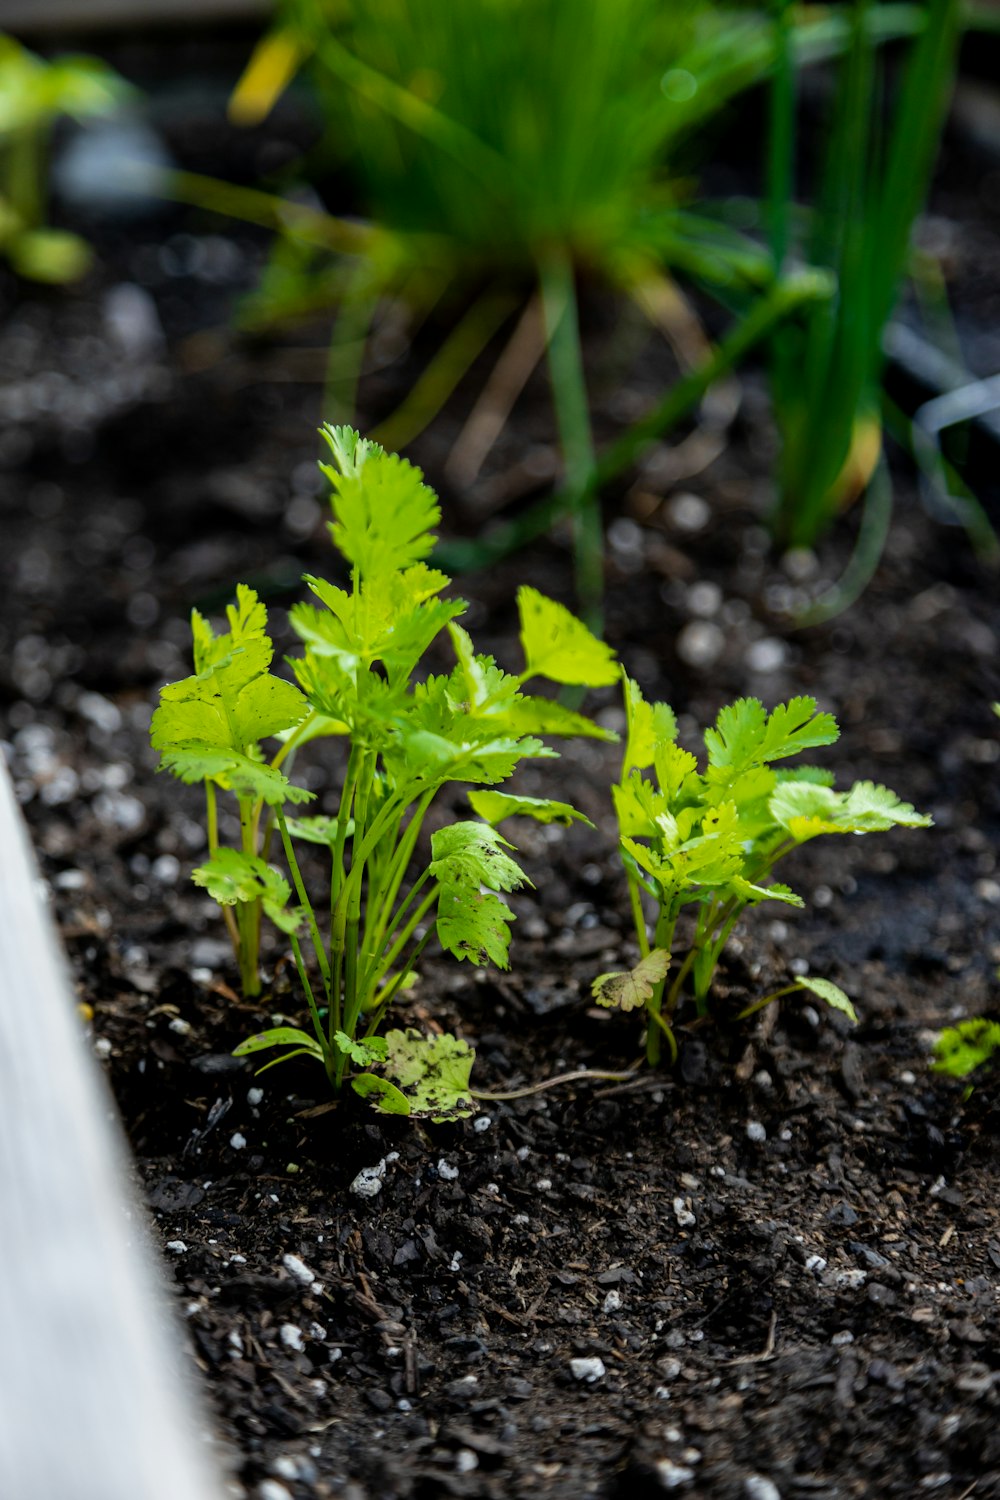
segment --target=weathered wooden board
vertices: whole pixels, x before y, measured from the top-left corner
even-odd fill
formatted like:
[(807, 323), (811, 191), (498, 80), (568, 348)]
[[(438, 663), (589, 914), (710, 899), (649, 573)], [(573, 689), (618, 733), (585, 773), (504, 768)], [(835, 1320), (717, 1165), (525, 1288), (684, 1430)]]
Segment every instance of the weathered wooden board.
[(7, 771), (0, 755), (0, 1496), (5, 1500), (218, 1500), (223, 1491), (215, 1475), (204, 1419), (182, 1377), (178, 1335), (169, 1317), (142, 1214), (128, 1189), (127, 1156), (109, 1095), (84, 1042), (69, 978)]
[(270, 0), (0, 0), (0, 30), (35, 32), (62, 30), (82, 32), (97, 28), (117, 27), (132, 30), (148, 25), (209, 23), (230, 20), (252, 20), (268, 16), (274, 10)]

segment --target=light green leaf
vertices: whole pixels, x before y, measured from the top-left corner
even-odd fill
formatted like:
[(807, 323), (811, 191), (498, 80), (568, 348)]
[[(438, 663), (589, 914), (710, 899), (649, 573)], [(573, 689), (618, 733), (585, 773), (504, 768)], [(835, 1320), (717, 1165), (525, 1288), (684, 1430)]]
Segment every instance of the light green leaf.
[(557, 823), (567, 827), (574, 821), (580, 821), (590, 826), (594, 826), (587, 817), (569, 804), (553, 800), (519, 796), (491, 790), (476, 790), (468, 793), (468, 799), (476, 813), (488, 823), (495, 826), (511, 816), (526, 816), (544, 824)]
[(334, 1032), (334, 1041), (342, 1053), (348, 1056), (355, 1065), (362, 1067), (367, 1067), (384, 1061), (388, 1050), (384, 1037), (371, 1037), (363, 1039), (352, 1038), (342, 1031), (338, 1030)]
[[(388, 454), (372, 442), (367, 444), (360, 464), (356, 444), (346, 473), (328, 464), (320, 466), (333, 485), (332, 505), (335, 519), (330, 528), (335, 546), (358, 570), (363, 579), (394, 573), (425, 559), (433, 549), (436, 539), (432, 529), (440, 521), (440, 511), (434, 492), (424, 484), (421, 471), (397, 454)], [(338, 463), (344, 457), (344, 450), (328, 428), (322, 430)]]
[[(957, 1026), (944, 1029), (934, 1044), (934, 1061), (931, 1065), (934, 1071), (945, 1073), (958, 1078), (964, 1078), (989, 1061), (1000, 1049), (1000, 1024), (981, 1017), (960, 1022)], [(1000, 714), (1000, 704), (996, 708)]]
[(437, 931), (442, 947), (460, 959), (466, 959), (478, 967), (491, 963), (502, 970), (509, 967), (510, 924), (515, 919), (512, 910), (493, 892), (481, 892), (465, 884), (441, 886), (437, 914)]
[(595, 687), (614, 684), (618, 679), (619, 671), (612, 649), (598, 638), (564, 606), (544, 596), (530, 586), (522, 585), (518, 592), (521, 638), (528, 676), (541, 675), (563, 684)]
[(522, 697), (518, 696), (511, 704), (504, 717), (504, 725), (516, 734), (532, 733), (542, 735), (556, 735), (562, 737), (584, 737), (613, 743), (619, 738), (614, 731), (604, 728), (585, 715), (569, 709), (557, 701), (535, 696)]
[(744, 901), (751, 904), (757, 904), (765, 900), (777, 900), (802, 909), (805, 905), (804, 900), (784, 884), (776, 883), (766, 887), (755, 884), (739, 876), (735, 876), (730, 879), (727, 889)]
[(162, 755), (159, 769), (168, 769), (189, 785), (204, 780), (211, 780), (241, 797), (261, 800), (271, 806), (280, 806), (287, 802), (301, 804), (313, 800), (314, 794), (293, 784), (278, 770), (237, 753), (194, 744), (189, 748), (168, 751)]
[(510, 891), (531, 883), (512, 859), (503, 850), (514, 847), (487, 823), (465, 821), (452, 824), (434, 833), (431, 840), (432, 858), (430, 873), (442, 886), (463, 885), (477, 888), (482, 884), (494, 891)]
[(477, 1107), (470, 1094), (470, 1076), (476, 1053), (467, 1043), (448, 1034), (427, 1037), (413, 1029), (391, 1031), (387, 1033), (388, 1053), (384, 1067), (385, 1076), (408, 1098), (411, 1117), (429, 1117), (435, 1124), (475, 1114)]
[(715, 783), (732, 781), (749, 769), (835, 741), (840, 733), (836, 721), (830, 713), (817, 713), (815, 700), (809, 697), (798, 697), (776, 707), (768, 717), (759, 699), (742, 698), (720, 711), (714, 729), (705, 730), (704, 738), (709, 754), (708, 780)]
[[(645, 770), (652, 765), (657, 748), (675, 740), (677, 732), (676, 716), (670, 706), (661, 702), (650, 703), (645, 700), (638, 685), (623, 670), (622, 675), (627, 728), (626, 748), (622, 771), (623, 781), (633, 769)], [(697, 764), (691, 756), (692, 768)]]
[(251, 856), (231, 848), (219, 848), (213, 856), (192, 872), (192, 881), (204, 889), (221, 905), (227, 906), (260, 901), (266, 914), (286, 934), (296, 933), (305, 917), (300, 908), (289, 908), (290, 886), (282, 875), (258, 856)]
[(932, 826), (932, 820), (916, 812), (912, 805), (903, 802), (888, 788), (869, 782), (857, 782), (848, 793), (838, 793), (831, 788), (811, 782), (785, 781), (776, 787), (769, 801), (770, 811), (776, 822), (788, 831), (799, 843), (824, 833), (843, 834), (886, 830), (894, 826), (923, 827)]
[[(310, 843), (333, 848), (337, 840), (339, 819), (324, 814), (303, 818), (287, 818), (286, 825), (290, 836)], [(345, 832), (345, 838), (350, 838), (354, 831), (354, 820), (349, 818)]]
[(322, 1049), (314, 1037), (298, 1028), (285, 1026), (272, 1028), (256, 1034), (242, 1041), (233, 1051), (234, 1056), (241, 1057), (250, 1055), (279, 1046), (294, 1046), (301, 1051), (309, 1053), (322, 1063), (324, 1061)]
[(644, 1006), (653, 996), (655, 986), (665, 979), (671, 960), (671, 954), (663, 948), (655, 948), (630, 971), (605, 973), (593, 979), (591, 989), (593, 998), (599, 1006), (629, 1011)]
[(378, 1112), (391, 1115), (407, 1116), (411, 1115), (411, 1105), (406, 1095), (387, 1079), (367, 1071), (351, 1080), (352, 1089), (361, 1097), (371, 1100)]
[(808, 991), (824, 1001), (828, 1006), (845, 1014), (855, 1025), (858, 1021), (857, 1013), (851, 1001), (844, 991), (830, 980), (820, 977), (803, 976), (796, 981), (799, 987)]

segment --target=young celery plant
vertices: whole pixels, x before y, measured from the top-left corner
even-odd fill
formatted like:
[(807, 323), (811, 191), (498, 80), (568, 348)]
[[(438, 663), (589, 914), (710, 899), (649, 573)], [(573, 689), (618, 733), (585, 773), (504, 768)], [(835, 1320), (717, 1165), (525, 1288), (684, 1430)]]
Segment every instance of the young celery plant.
[[(864, 833), (896, 826), (930, 826), (930, 821), (884, 787), (861, 781), (844, 794), (832, 790), (832, 777), (813, 767), (776, 771), (772, 763), (836, 741), (839, 732), (835, 719), (808, 697), (795, 698), (767, 713), (758, 699), (741, 699), (720, 711), (715, 726), (704, 733), (709, 762), (701, 773), (696, 757), (676, 744), (677, 720), (668, 704), (646, 702), (637, 685), (624, 675), (627, 736), (621, 777), (613, 792), (622, 855), (641, 960), (634, 970), (598, 976), (592, 987), (597, 1004), (628, 1010), (644, 1006), (648, 1017), (647, 1058), (655, 1065), (665, 1039), (673, 1059), (678, 1054), (673, 1022), (687, 984), (691, 988), (698, 1017), (708, 1015), (711, 986), (726, 943), (747, 907), (769, 899), (800, 907), (803, 900), (785, 885), (769, 881), (774, 867), (798, 845), (822, 833)], [(849, 999), (827, 980), (806, 979), (789, 988), (806, 988), (855, 1019)], [(682, 910), (693, 906), (696, 923), (690, 945), (671, 976), (676, 929)], [(643, 897), (651, 898), (656, 911), (651, 939)], [(788, 991), (784, 990), (746, 1008), (745, 1016)]]
[[(351, 572), (348, 589), (311, 576), (305, 579), (317, 603), (293, 607), (290, 619), (305, 648), (292, 665), (300, 686), (265, 690), (281, 702), (288, 739), (270, 767), (250, 761), (274, 795), (257, 783), (246, 789), (231, 761), (205, 760), (213, 746), (184, 742), (183, 735), (201, 732), (201, 720), (178, 723), (163, 717), (187, 684), (167, 688), (153, 729), (167, 768), (194, 780), (195, 774), (270, 804), (292, 885), (259, 854), (259, 819), (247, 808), (248, 837), (240, 851), (214, 848), (194, 877), (223, 903), (237, 907), (237, 931), (252, 930), (261, 908), (289, 936), (313, 1028), (275, 1026), (241, 1044), (240, 1054), (282, 1047), (317, 1058), (339, 1092), (351, 1065), (382, 1068), (353, 1081), (385, 1110), (441, 1115), (465, 1104), (471, 1054), (451, 1038), (425, 1043), (405, 1032), (378, 1037), (383, 1018), (433, 936), (458, 959), (507, 967), (512, 912), (502, 896), (527, 881), (490, 821), (461, 820), (434, 831), (423, 866), (417, 857), (421, 832), (434, 799), (450, 782), (490, 787), (507, 780), (521, 760), (555, 756), (539, 736), (575, 734), (611, 737), (588, 719), (557, 702), (522, 691), (535, 678), (577, 687), (608, 685), (618, 678), (612, 652), (561, 606), (525, 586), (518, 597), (525, 664), (520, 674), (508, 674), (475, 649), (457, 621), (466, 605), (439, 597), (450, 580), (425, 562), (433, 547), (439, 506), (416, 468), (346, 428), (326, 428), (333, 463), (322, 466), (332, 485), (332, 539)], [(293, 747), (327, 734), (347, 739), (347, 760), (339, 806), (333, 817), (288, 817), (294, 796), (279, 766)], [(329, 895), (321, 910), (310, 898), (295, 848), (300, 839), (328, 846), (330, 862)], [(428, 647), (447, 630), (456, 659), (450, 673), (417, 678)], [(516, 798), (519, 811), (548, 821), (580, 816), (563, 804)], [(313, 963), (307, 967), (298, 938), (306, 931)], [(270, 664), (270, 654), (258, 648), (255, 663)], [(278, 715), (257, 729), (274, 734)], [(182, 740), (165, 744), (169, 728)], [(225, 650), (241, 661), (228, 637)], [(464, 1073), (466, 1093), (454, 1093)]]

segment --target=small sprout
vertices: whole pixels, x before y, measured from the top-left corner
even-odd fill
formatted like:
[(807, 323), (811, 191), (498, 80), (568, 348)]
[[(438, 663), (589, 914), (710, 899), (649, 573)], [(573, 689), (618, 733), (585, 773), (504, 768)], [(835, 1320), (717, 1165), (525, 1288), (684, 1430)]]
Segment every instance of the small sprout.
[(934, 1071), (944, 1073), (956, 1078), (965, 1078), (992, 1060), (1000, 1050), (1000, 1024), (984, 1018), (974, 1018), (942, 1031), (933, 1048), (934, 1060), (931, 1065)]
[[(627, 731), (621, 778), (612, 790), (641, 960), (631, 973), (602, 975), (592, 985), (596, 1002), (628, 1010), (644, 1006), (647, 1016), (647, 1058), (657, 1062), (664, 1037), (673, 1058), (678, 1052), (672, 1024), (687, 985), (691, 987), (698, 1017), (707, 1017), (713, 980), (728, 939), (745, 910), (767, 900), (801, 908), (804, 900), (787, 886), (772, 879), (774, 867), (797, 846), (821, 834), (861, 834), (896, 827), (930, 827), (931, 821), (885, 787), (863, 780), (844, 793), (834, 790), (830, 774), (810, 766), (776, 769), (774, 764), (835, 741), (840, 733), (835, 719), (804, 695), (767, 711), (756, 698), (743, 698), (721, 710), (714, 726), (704, 732), (708, 763), (702, 771), (695, 756), (676, 743), (677, 719), (668, 704), (646, 702), (636, 684), (623, 674)], [(805, 976), (743, 1009), (740, 1020), (787, 994), (807, 990), (856, 1023), (855, 1009), (844, 991), (827, 979)], [(678, 918), (689, 907), (695, 916), (694, 940), (670, 979), (669, 966)], [(646, 900), (656, 911), (651, 937), (647, 923)]]

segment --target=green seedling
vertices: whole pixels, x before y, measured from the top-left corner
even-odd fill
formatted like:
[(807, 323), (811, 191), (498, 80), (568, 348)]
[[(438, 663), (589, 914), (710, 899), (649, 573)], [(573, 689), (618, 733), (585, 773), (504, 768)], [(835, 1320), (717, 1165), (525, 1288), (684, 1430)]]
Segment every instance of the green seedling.
[(78, 279), (90, 263), (90, 248), (79, 235), (47, 226), (47, 164), (49, 141), (54, 123), (65, 115), (79, 120), (111, 114), (131, 92), (125, 82), (97, 58), (67, 57), (45, 62), (10, 37), (0, 35), (0, 251), (20, 275), (43, 282), (60, 283)]
[[(440, 508), (418, 469), (347, 428), (323, 429), (334, 462), (320, 466), (332, 484), (332, 540), (350, 570), (348, 587), (307, 575), (314, 603), (296, 605), (289, 616), (305, 650), (292, 664), (298, 687), (274, 675), (265, 609), (251, 589), (241, 585), (224, 634), (216, 635), (196, 611), (193, 616), (195, 674), (163, 688), (150, 733), (164, 770), (206, 788), (209, 853), (193, 876), (225, 911), (246, 995), (260, 993), (258, 962), (261, 916), (266, 915), (288, 939), (309, 1011), (311, 1029), (279, 1024), (240, 1044), (240, 1056), (282, 1048), (279, 1058), (306, 1055), (321, 1063), (336, 1091), (351, 1068), (370, 1069), (354, 1085), (390, 1112), (443, 1114), (472, 1108), (467, 1089), (471, 1052), (451, 1037), (416, 1042), (412, 1033), (377, 1034), (394, 999), (413, 982), (416, 963), (435, 933), (442, 949), (475, 965), (507, 966), (512, 912), (503, 895), (529, 883), (494, 824), (515, 813), (549, 823), (582, 817), (567, 804), (492, 792), (525, 760), (555, 757), (541, 736), (614, 737), (561, 703), (523, 691), (535, 679), (573, 687), (609, 685), (618, 678), (613, 653), (562, 606), (525, 585), (517, 595), (524, 669), (511, 675), (476, 650), (458, 621), (467, 606), (441, 597), (449, 578), (428, 565)], [(344, 787), (334, 816), (291, 814), (312, 795), (289, 779), (294, 754), (306, 741), (329, 736), (345, 747)], [(428, 854), (417, 857), (421, 832), (434, 799), (450, 784), (477, 786), (470, 799), (481, 818), (455, 821), (432, 832)], [(296, 847), (303, 843), (325, 847), (329, 881), (322, 905), (309, 898)], [(240, 847), (219, 844), (218, 792), (234, 796), (239, 813)], [(456, 664), (445, 674), (424, 676), (424, 658), (442, 632), (448, 635)], [(280, 839), (287, 875), (268, 862), (273, 835)]]
[[(886, 788), (864, 780), (845, 792), (834, 791), (830, 774), (810, 766), (776, 770), (772, 764), (836, 741), (839, 731), (835, 719), (808, 697), (797, 697), (767, 713), (758, 699), (744, 698), (723, 709), (704, 737), (708, 758), (702, 771), (695, 756), (676, 743), (677, 719), (668, 704), (647, 702), (634, 682), (624, 676), (627, 737), (620, 781), (613, 789), (622, 855), (641, 958), (632, 971), (601, 975), (592, 983), (595, 1002), (609, 1008), (646, 1011), (648, 1062), (658, 1062), (663, 1039), (676, 1059), (675, 1016), (689, 984), (698, 1017), (707, 1017), (713, 980), (727, 941), (747, 908), (769, 900), (800, 908), (804, 901), (786, 885), (770, 880), (774, 867), (798, 846), (822, 834), (862, 834), (895, 826), (926, 827), (932, 822)], [(856, 1020), (850, 999), (829, 980), (806, 977), (744, 1008), (741, 1019), (790, 992), (807, 990)], [(672, 968), (678, 921), (685, 908), (691, 908), (695, 929), (684, 957)], [(655, 910), (651, 936), (645, 902)]]
[(960, 1079), (966, 1078), (993, 1060), (1000, 1051), (1000, 1024), (981, 1017), (960, 1022), (957, 1026), (944, 1029), (933, 1046), (934, 1060), (931, 1065), (933, 1070)]

